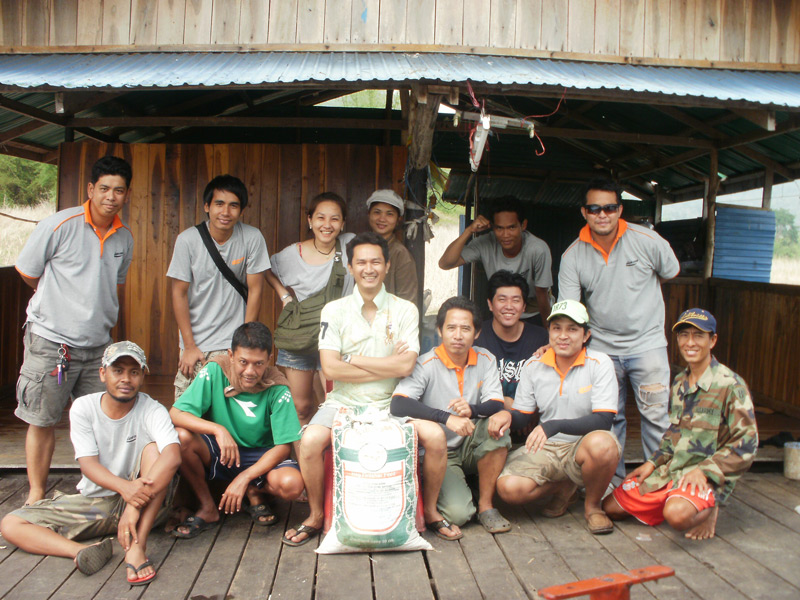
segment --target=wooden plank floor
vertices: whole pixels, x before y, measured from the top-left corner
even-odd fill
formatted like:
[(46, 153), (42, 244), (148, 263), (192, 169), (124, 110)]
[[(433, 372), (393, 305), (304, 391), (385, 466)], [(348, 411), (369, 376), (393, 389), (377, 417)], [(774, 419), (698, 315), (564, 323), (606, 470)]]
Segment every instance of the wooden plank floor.
[[(500, 507), (513, 524), (512, 532), (492, 537), (476, 524), (467, 525), (461, 542), (446, 542), (428, 533), (424, 534), (434, 547), (433, 552), (385, 553), (322, 556), (314, 553), (315, 542), (296, 549), (283, 546), (279, 539), (285, 529), (307, 515), (307, 505), (277, 503), (278, 525), (270, 528), (254, 527), (245, 515), (236, 515), (192, 541), (177, 540), (160, 530), (151, 533), (148, 553), (158, 568), (158, 578), (143, 589), (127, 586), (120, 547), (115, 543), (114, 557), (106, 567), (90, 578), (78, 573), (68, 559), (29, 555), (0, 539), (0, 598), (40, 599), (179, 599), (391, 600), (395, 599), (476, 600), (483, 598), (535, 600), (541, 587), (657, 564), (673, 567), (677, 576), (631, 588), (633, 599), (798, 599), (800, 591), (800, 482), (787, 480), (779, 473), (747, 473), (738, 485), (729, 504), (721, 512), (715, 539), (702, 542), (690, 541), (663, 525), (653, 529), (633, 521), (622, 522), (611, 535), (596, 537), (586, 531), (580, 503), (572, 507), (566, 516), (552, 520), (541, 517), (533, 508)], [(21, 472), (0, 472), (0, 517), (19, 506), (25, 497), (26, 483)], [(51, 476), (50, 489), (72, 492), (78, 477), (75, 471)]]

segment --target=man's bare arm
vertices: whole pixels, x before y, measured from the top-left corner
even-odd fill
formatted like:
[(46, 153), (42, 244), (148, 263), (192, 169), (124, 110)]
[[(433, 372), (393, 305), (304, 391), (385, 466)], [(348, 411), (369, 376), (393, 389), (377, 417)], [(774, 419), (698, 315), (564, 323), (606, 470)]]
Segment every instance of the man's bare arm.
[(35, 290), (37, 289), (40, 278), (32, 278), (25, 275), (18, 271), (18, 272), (25, 283)]
[(547, 319), (549, 316), (551, 308), (550, 305), (548, 290), (547, 288), (535, 287), (535, 291), (539, 312), (541, 316), (543, 325), (547, 323)]
[(363, 383), (375, 381), (385, 378), (374, 374), (364, 369), (350, 363), (346, 363), (342, 360), (339, 352), (332, 350), (320, 350), (320, 361), (322, 368), (323, 375), (330, 380), (335, 380), (350, 383)]
[(438, 263), (439, 268), (445, 270), (449, 270), (465, 264), (464, 260), (461, 256), (462, 251), (471, 238), (473, 234), (489, 229), (492, 225), (484, 216), (479, 216), (469, 226), (465, 228), (464, 232), (453, 241), (445, 250)]
[(261, 304), (261, 300), (263, 292), (265, 279), (264, 278), (264, 272), (253, 274), (247, 274), (246, 279), (248, 290), (248, 299), (246, 305), (245, 322), (252, 322), (258, 320)]
[(184, 350), (179, 363), (179, 369), (187, 379), (192, 376), (195, 364), (199, 361), (203, 361), (204, 355), (195, 343), (191, 327), (188, 291), (191, 283), (177, 279), (170, 278), (171, 282), (172, 302), (174, 315), (184, 343)]

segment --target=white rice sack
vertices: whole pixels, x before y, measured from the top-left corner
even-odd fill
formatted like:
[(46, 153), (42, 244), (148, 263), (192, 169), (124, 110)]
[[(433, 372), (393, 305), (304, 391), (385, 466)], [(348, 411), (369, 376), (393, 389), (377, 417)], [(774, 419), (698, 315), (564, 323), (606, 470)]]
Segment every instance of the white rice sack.
[(357, 415), (347, 409), (340, 409), (332, 427), (331, 449), (333, 461), (333, 505), (332, 526), (316, 551), (321, 554), (385, 551), (432, 550), (430, 544), (421, 537), (416, 529), (416, 515), (418, 496), (416, 472), (418, 463), (417, 439), (413, 426), (391, 417), (387, 412), (367, 412)]

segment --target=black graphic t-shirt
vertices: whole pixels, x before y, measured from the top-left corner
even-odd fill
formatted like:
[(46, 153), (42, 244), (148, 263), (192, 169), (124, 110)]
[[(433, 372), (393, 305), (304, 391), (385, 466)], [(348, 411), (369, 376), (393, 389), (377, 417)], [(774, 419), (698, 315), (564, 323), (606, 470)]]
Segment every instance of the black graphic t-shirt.
[(492, 327), (492, 320), (490, 319), (482, 323), (482, 329), (476, 345), (486, 348), (496, 357), (504, 396), (514, 398), (520, 375), (521, 368), (526, 360), (530, 358), (535, 351), (549, 342), (547, 330), (540, 326), (524, 323), (523, 335), (515, 342), (508, 342), (501, 339), (496, 335)]

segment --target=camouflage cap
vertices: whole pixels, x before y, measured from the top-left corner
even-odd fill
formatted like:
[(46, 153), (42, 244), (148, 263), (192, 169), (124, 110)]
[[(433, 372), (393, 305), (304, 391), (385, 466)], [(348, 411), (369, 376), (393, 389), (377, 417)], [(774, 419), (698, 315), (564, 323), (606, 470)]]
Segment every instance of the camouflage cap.
[(548, 322), (558, 316), (565, 316), (569, 318), (579, 325), (588, 325), (589, 321), (588, 313), (583, 304), (575, 300), (568, 299), (555, 303), (548, 318)]
[(683, 325), (690, 325), (704, 332), (715, 334), (717, 325), (715, 317), (709, 312), (703, 309), (697, 308), (692, 308), (682, 312), (677, 322), (673, 325), (672, 330), (674, 332)]
[(110, 345), (105, 349), (102, 360), (102, 365), (105, 369), (122, 357), (128, 356), (134, 359), (143, 369), (148, 370), (145, 353), (140, 346), (130, 341), (120, 341)]

